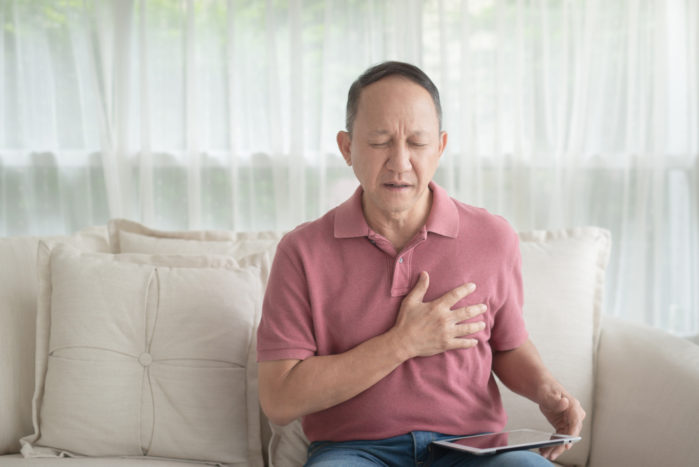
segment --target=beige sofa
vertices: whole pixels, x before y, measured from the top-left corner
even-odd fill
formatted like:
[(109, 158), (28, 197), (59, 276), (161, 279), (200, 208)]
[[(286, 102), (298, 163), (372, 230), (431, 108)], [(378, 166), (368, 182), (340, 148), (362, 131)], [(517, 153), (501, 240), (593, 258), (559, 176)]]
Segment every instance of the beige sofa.
[[(0, 466), (173, 466), (211, 464), (296, 466), (303, 462), (306, 443), (298, 421), (286, 427), (270, 427), (257, 406), (254, 331), (259, 315), (261, 295), (279, 233), (238, 234), (231, 232), (160, 232), (130, 221), (114, 220), (107, 227), (90, 228), (69, 236), (45, 238), (15, 237), (0, 240)], [(588, 414), (581, 442), (558, 460), (564, 465), (617, 466), (699, 466), (699, 345), (646, 327), (602, 315), (604, 276), (611, 244), (608, 232), (592, 227), (547, 232), (520, 233), (525, 291), (525, 317), (533, 339), (551, 370), (580, 400)], [(535, 405), (504, 390), (503, 395), (510, 419), (509, 427), (548, 428)], [(129, 351), (129, 346), (141, 341), (145, 330), (146, 351)]]

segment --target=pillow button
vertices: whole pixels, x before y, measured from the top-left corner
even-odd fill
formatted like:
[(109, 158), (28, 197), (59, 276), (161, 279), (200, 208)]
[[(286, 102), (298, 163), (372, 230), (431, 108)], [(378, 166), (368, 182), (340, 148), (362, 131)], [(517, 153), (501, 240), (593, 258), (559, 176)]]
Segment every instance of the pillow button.
[(153, 361), (152, 357), (149, 353), (145, 352), (138, 357), (139, 362), (142, 366), (147, 367), (151, 365)]

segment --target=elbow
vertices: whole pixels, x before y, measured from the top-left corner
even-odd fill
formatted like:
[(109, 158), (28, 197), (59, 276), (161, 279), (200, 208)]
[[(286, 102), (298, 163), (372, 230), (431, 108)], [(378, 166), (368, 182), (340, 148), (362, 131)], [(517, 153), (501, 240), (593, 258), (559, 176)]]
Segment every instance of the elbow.
[(297, 418), (280, 400), (270, 400), (270, 398), (260, 396), (260, 404), (263, 412), (270, 422), (279, 426), (285, 426), (289, 424)]
[(299, 361), (289, 360), (283, 361), (262, 362), (259, 367), (259, 381), (258, 385), (259, 395), (259, 401), (263, 412), (270, 422), (276, 425), (283, 426), (287, 425), (304, 414), (300, 410), (301, 403), (298, 398), (293, 395), (297, 392), (293, 390), (294, 385), (289, 383), (289, 373)]

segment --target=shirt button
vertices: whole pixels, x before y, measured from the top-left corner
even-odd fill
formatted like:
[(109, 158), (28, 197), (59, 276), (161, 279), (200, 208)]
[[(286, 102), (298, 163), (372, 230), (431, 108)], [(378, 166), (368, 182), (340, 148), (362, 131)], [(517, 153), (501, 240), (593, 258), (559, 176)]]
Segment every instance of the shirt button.
[(403, 257), (400, 257), (398, 261), (399, 263), (403, 263)]

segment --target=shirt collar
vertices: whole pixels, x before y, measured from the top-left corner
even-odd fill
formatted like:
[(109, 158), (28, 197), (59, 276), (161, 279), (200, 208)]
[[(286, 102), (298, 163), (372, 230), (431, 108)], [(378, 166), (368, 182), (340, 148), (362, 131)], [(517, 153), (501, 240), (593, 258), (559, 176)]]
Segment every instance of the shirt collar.
[[(457, 207), (444, 189), (432, 181), (428, 184), (433, 194), (432, 207), (424, 228), (429, 232), (452, 238), (457, 237), (459, 230), (459, 216)], [(362, 208), (362, 197), (363, 191), (361, 184), (349, 199), (336, 208), (334, 222), (334, 237), (341, 238), (368, 237), (372, 232), (365, 219)]]

